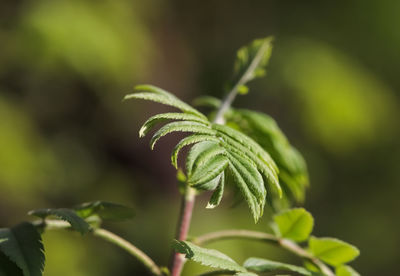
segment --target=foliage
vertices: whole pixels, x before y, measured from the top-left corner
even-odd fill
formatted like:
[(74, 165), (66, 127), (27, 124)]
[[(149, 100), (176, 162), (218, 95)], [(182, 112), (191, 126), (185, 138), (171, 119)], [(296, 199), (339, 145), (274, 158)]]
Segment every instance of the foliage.
[[(183, 257), (213, 269), (204, 275), (221, 275), (254, 276), (266, 273), (314, 276), (322, 275), (329, 276), (354, 276), (359, 274), (347, 264), (359, 255), (358, 248), (334, 238), (317, 238), (311, 235), (314, 225), (314, 220), (311, 214), (302, 208), (284, 208), (304, 200), (305, 189), (308, 185), (308, 176), (306, 163), (299, 151), (292, 146), (275, 121), (268, 115), (250, 110), (230, 108), (237, 94), (245, 94), (249, 91), (248, 82), (265, 75), (272, 48), (272, 37), (266, 37), (252, 42), (238, 51), (232, 80), (228, 86), (227, 96), (221, 101), (210, 97), (203, 97), (196, 100), (196, 104), (210, 106), (216, 110), (206, 115), (165, 90), (151, 85), (140, 85), (135, 87), (135, 92), (126, 96), (125, 100), (138, 99), (156, 102), (175, 108), (181, 111), (157, 114), (145, 121), (139, 132), (139, 137), (144, 137), (160, 123), (166, 123), (151, 136), (150, 143), (151, 150), (159, 140), (168, 134), (178, 132), (190, 133), (176, 144), (171, 154), (171, 163), (178, 171), (178, 179), (182, 188), (183, 200), (178, 237), (173, 243), (174, 257), (170, 271), (155, 264), (153, 260), (129, 242), (100, 227), (103, 220), (117, 221), (131, 219), (134, 215), (132, 209), (119, 204), (102, 201), (84, 203), (73, 208), (41, 209), (30, 211), (29, 215), (41, 218), (31, 223), (25, 222), (11, 228), (0, 229), (0, 253), (1, 274), (9, 275), (21, 269), (23, 276), (42, 276), (45, 258), (41, 235), (44, 231), (55, 229), (68, 229), (76, 231), (84, 235), (90, 233), (114, 244), (125, 250), (144, 265), (152, 275), (166, 275), (179, 276), (183, 266)], [(207, 207), (211, 209), (219, 205), (223, 197), (225, 189), (232, 184), (247, 203), (255, 223), (262, 217), (267, 201), (274, 214), (270, 223), (273, 233), (231, 230), (226, 232), (211, 233), (188, 241), (187, 234), (195, 195), (204, 191), (213, 191)], [(273, 260), (255, 257), (250, 257), (241, 265), (225, 254), (214, 249), (204, 248), (199, 241), (207, 242), (207, 237), (215, 240), (227, 238), (245, 238), (271, 243), (284, 249), (305, 261), (303, 267)], [(184, 147), (190, 147), (184, 163), (185, 173), (180, 167), (182, 161), (178, 162), (179, 155)], [(276, 204), (284, 199), (286, 204)]]
[[(358, 249), (348, 243), (332, 238), (322, 238), (310, 237), (313, 226), (313, 218), (311, 214), (302, 208), (293, 208), (295, 209), (286, 210), (274, 216), (272, 222), (275, 233), (269, 240), (301, 258), (312, 262), (312, 266), (306, 264), (302, 267), (266, 259), (252, 257), (246, 260), (242, 266), (237, 267), (235, 262), (229, 259), (233, 266), (223, 266), (216, 257), (209, 260), (214, 255), (228, 257), (222, 253), (217, 251), (199, 247), (189, 242), (176, 242), (174, 247), (177, 252), (186, 254), (187, 259), (198, 262), (206, 266), (214, 268), (221, 268), (235, 272), (240, 272), (244, 269), (256, 273), (277, 272), (294, 273), (297, 275), (317, 276), (318, 275), (334, 275), (328, 272), (323, 262), (336, 268), (336, 275), (357, 275), (353, 269), (345, 264), (351, 261), (359, 255)], [(304, 248), (294, 242), (297, 241), (301, 242), (308, 241), (308, 247)], [(259, 241), (265, 241), (262, 236)], [(251, 234), (246, 238), (252, 238)], [(221, 234), (221, 240), (224, 236)]]
[[(39, 209), (28, 212), (29, 215), (39, 217), (43, 220), (35, 223), (24, 222), (11, 228), (0, 229), (0, 251), (9, 258), (13, 262), (1, 262), (2, 268), (6, 271), (15, 271), (14, 267), (15, 265), (22, 270), (24, 276), (37, 276), (42, 275), (45, 260), (44, 249), (41, 237), (40, 230), (48, 226), (58, 227), (60, 221), (67, 221), (67, 225), (60, 224), (62, 228), (69, 228), (78, 232), (83, 235), (93, 231), (93, 227), (99, 228), (101, 220), (118, 220), (132, 218), (133, 211), (129, 208), (118, 204), (99, 201), (82, 204), (74, 209), (61, 208), (57, 209)], [(94, 216), (98, 223), (94, 226), (93, 221)], [(46, 218), (50, 216), (55, 219), (49, 220)], [(5, 272), (6, 275), (12, 275)]]

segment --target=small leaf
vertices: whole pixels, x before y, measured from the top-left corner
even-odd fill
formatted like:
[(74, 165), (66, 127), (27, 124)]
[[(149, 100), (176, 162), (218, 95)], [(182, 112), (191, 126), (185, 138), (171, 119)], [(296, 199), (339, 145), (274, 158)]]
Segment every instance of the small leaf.
[(359, 254), (359, 250), (352, 245), (343, 241), (333, 238), (321, 238), (311, 237), (309, 241), (309, 251), (316, 257), (329, 264), (333, 266), (338, 266), (346, 263), (351, 261), (356, 258)]
[(9, 229), (5, 228), (0, 229), (0, 239), (4, 240), (0, 244), (0, 251), (2, 252), (22, 270), (24, 276), (41, 276), (44, 266), (45, 259), (43, 246), (40, 234), (31, 223), (24, 222)]
[(272, 37), (266, 37), (268, 38), (258, 39), (253, 41), (249, 44), (239, 49), (237, 53), (237, 57), (234, 66), (234, 73), (233, 80), (230, 86), (233, 87), (238, 84), (241, 85), (237, 88), (244, 90), (241, 87), (251, 80), (264, 76), (266, 72), (266, 67), (268, 63), (271, 53), (272, 49)]
[(206, 148), (200, 153), (199, 153), (197, 157), (194, 161), (193, 165), (191, 169), (188, 173), (190, 174), (188, 175), (195, 175), (195, 174), (199, 175), (201, 171), (203, 171), (207, 168), (207, 164), (209, 164), (212, 160), (218, 156), (225, 156), (226, 152), (224, 148), (219, 145), (219, 140), (217, 137), (213, 144)]
[(217, 143), (209, 141), (204, 141), (196, 144), (191, 148), (187, 156), (186, 161), (186, 171), (189, 177), (193, 173), (193, 168), (200, 154), (203, 154), (203, 152), (209, 149), (214, 148), (218, 146)]
[(257, 274), (250, 272), (241, 272), (234, 274), (234, 276), (258, 276)]
[(220, 176), (219, 183), (217, 187), (213, 193), (206, 207), (208, 209), (212, 209), (216, 207), (220, 204), (223, 194), (224, 190), (225, 178), (224, 172), (222, 172)]
[(216, 155), (200, 169), (196, 170), (194, 174), (189, 177), (188, 183), (194, 187), (201, 187), (202, 185), (203, 184), (208, 182), (214, 179), (223, 172), (228, 165), (228, 159), (223, 155)]
[(239, 171), (246, 183), (252, 193), (258, 198), (260, 203), (264, 203), (266, 195), (266, 191), (263, 179), (261, 175), (258, 171), (256, 165), (252, 162), (243, 158), (238, 154), (232, 153), (228, 154), (228, 158), (232, 165)]
[(182, 121), (180, 122), (173, 122), (166, 125), (159, 129), (153, 136), (150, 142), (150, 146), (152, 150), (153, 149), (156, 142), (162, 137), (172, 132), (190, 132), (198, 134), (212, 135), (213, 136), (215, 135), (215, 131), (204, 125), (199, 123), (187, 121)]
[(130, 219), (134, 217), (135, 213), (133, 209), (129, 207), (119, 204), (110, 202), (102, 201), (95, 201), (93, 202), (84, 203), (77, 207), (75, 209), (78, 215), (83, 218), (86, 218), (90, 216), (95, 215), (99, 216), (103, 220), (114, 221), (118, 221)]
[(274, 216), (274, 222), (276, 223), (278, 231), (277, 235), (281, 237), (293, 240), (299, 242), (307, 240), (312, 231), (314, 222), (312, 215), (303, 208), (296, 208), (294, 209), (286, 210)]
[(238, 90), (239, 94), (244, 95), (246, 95), (248, 93), (249, 89), (246, 85), (242, 85), (238, 87)]
[(140, 92), (129, 94), (124, 97), (124, 100), (131, 99), (139, 99), (148, 100), (174, 107), (182, 111), (182, 112), (196, 115), (201, 118), (207, 120), (206, 116), (205, 116), (200, 112), (186, 103), (182, 101), (172, 94), (160, 88), (154, 86), (148, 85), (140, 85), (135, 87), (135, 90)]
[(71, 225), (72, 229), (73, 229), (79, 232), (83, 235), (90, 231), (90, 225), (83, 219), (79, 216), (77, 214), (74, 210), (63, 208), (56, 209), (52, 209), (46, 208), (48, 209), (39, 209), (28, 212), (28, 215), (36, 216), (41, 218), (44, 219), (48, 216), (55, 216), (60, 219), (66, 221)]
[(250, 190), (239, 171), (238, 170), (231, 162), (229, 166), (230, 171), (236, 185), (240, 191), (247, 203), (253, 216), (254, 221), (258, 223), (258, 221), (262, 215), (264, 206), (263, 204), (260, 204), (260, 199), (255, 196)]
[(245, 268), (256, 272), (262, 272), (281, 271), (294, 272), (301, 275), (311, 276), (312, 274), (311, 272), (302, 267), (283, 263), (273, 261), (265, 259), (255, 258), (248, 258), (243, 265)]
[(179, 167), (178, 166), (178, 161), (177, 163), (179, 153), (182, 148), (189, 145), (205, 141), (212, 141), (218, 143), (219, 141), (218, 139), (212, 136), (206, 135), (200, 135), (196, 134), (183, 138), (175, 147), (171, 155), (171, 161), (175, 168)]
[(360, 274), (351, 267), (346, 265), (344, 265), (336, 268), (336, 276), (360, 276)]
[(208, 120), (206, 120), (195, 115), (183, 113), (161, 113), (163, 114), (158, 114), (151, 117), (145, 122), (139, 131), (139, 135), (140, 137), (144, 137), (156, 124), (169, 120), (178, 120), (191, 121), (201, 123), (205, 125), (209, 124)]
[(174, 240), (173, 244), (173, 248), (179, 253), (185, 254), (185, 257), (190, 260), (201, 263), (202, 265), (215, 268), (223, 269), (231, 271), (246, 272), (246, 269), (238, 264), (233, 260), (229, 257), (222, 253), (216, 250), (203, 248), (186, 241), (180, 241)]

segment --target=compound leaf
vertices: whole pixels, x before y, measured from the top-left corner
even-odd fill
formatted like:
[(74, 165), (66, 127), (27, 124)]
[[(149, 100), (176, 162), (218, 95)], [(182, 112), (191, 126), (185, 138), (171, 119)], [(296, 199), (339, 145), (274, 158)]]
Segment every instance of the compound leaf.
[[(2, 241), (0, 244), (0, 251), (5, 255), (21, 269), (24, 276), (41, 276), (43, 271), (45, 259), (44, 253), (44, 249), (40, 235), (36, 229), (31, 223), (24, 222), (11, 228), (6, 228), (0, 229), (0, 238)], [(3, 269), (7, 270), (11, 269), (15, 271), (15, 269), (11, 267)]]

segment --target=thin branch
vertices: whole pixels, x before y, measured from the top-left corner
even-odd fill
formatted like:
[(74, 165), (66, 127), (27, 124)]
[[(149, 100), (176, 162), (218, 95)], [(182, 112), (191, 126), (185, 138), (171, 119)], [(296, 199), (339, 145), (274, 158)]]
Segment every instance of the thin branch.
[[(152, 275), (158, 276), (162, 276), (163, 274), (161, 270), (149, 256), (128, 241), (109, 231), (101, 228), (92, 228), (91, 233), (95, 236), (101, 238), (107, 241), (116, 245), (127, 252), (132, 256), (143, 264), (148, 270)], [(72, 227), (68, 222), (64, 221), (54, 220), (43, 220), (41, 221), (37, 221), (32, 223), (37, 227), (45, 230), (68, 229)]]
[(93, 235), (99, 237), (116, 245), (123, 249), (133, 256), (139, 261), (154, 275), (158, 276), (163, 275), (160, 269), (154, 262), (151, 258), (139, 249), (129, 242), (113, 233), (104, 229), (98, 228), (93, 230)]
[(202, 245), (225, 239), (242, 239), (255, 240), (273, 243), (277, 244), (279, 243), (279, 239), (273, 235), (266, 233), (248, 230), (224, 230), (222, 231), (212, 232), (197, 237), (192, 240), (193, 243), (200, 245)]
[(318, 259), (311, 255), (311, 254), (295, 243), (291, 241), (286, 239), (278, 238), (270, 234), (256, 231), (244, 230), (222, 230), (224, 231), (211, 232), (195, 238), (191, 241), (198, 245), (203, 245), (221, 240), (232, 239), (242, 239), (262, 241), (268, 243), (278, 246), (292, 253), (297, 256), (310, 261), (320, 269), (325, 275), (329, 276), (333, 276), (335, 275), (330, 268)]

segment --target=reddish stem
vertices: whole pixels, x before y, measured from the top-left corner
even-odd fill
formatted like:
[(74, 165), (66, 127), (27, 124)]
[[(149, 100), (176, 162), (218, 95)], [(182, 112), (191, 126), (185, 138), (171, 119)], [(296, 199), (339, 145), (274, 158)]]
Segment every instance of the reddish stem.
[[(187, 187), (185, 193), (184, 197), (182, 199), (180, 216), (178, 224), (176, 239), (183, 241), (187, 239), (189, 229), (195, 201), (195, 191), (193, 188)], [(185, 259), (184, 255), (180, 253), (174, 253), (171, 268), (171, 276), (180, 276), (181, 274)]]

